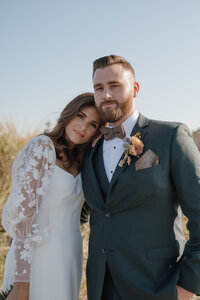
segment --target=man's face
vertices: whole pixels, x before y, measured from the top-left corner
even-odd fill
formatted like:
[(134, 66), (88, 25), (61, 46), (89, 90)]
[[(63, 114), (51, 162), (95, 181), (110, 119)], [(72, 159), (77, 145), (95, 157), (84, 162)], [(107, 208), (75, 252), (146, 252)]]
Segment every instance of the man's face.
[(116, 122), (120, 120), (134, 112), (134, 99), (139, 91), (139, 87), (138, 83), (134, 81), (133, 74), (129, 70), (125, 70), (122, 65), (116, 64), (107, 67), (101, 68), (96, 70), (93, 77), (94, 93), (95, 102), (101, 117), (104, 122)]

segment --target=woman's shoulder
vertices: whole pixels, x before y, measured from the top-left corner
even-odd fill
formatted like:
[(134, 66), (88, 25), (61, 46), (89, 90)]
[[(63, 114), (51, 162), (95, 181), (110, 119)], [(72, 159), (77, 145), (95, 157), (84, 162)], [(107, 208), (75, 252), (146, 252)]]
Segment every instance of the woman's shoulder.
[(20, 157), (24, 157), (24, 154), (27, 158), (31, 156), (35, 156), (41, 159), (43, 157), (47, 157), (53, 161), (56, 159), (56, 154), (54, 145), (51, 139), (47, 136), (42, 134), (42, 135), (37, 136), (32, 138), (20, 152), (18, 156)]
[(34, 143), (39, 143), (37, 142), (42, 143), (48, 143), (53, 144), (52, 140), (51, 139), (51, 138), (44, 134), (42, 134), (37, 136), (36, 136), (31, 139), (30, 142), (32, 141)]
[(53, 142), (49, 137), (43, 134), (32, 138), (25, 147), (31, 147), (29, 146), (36, 148), (34, 147), (39, 147), (43, 149), (48, 148), (51, 150), (55, 150)]
[(45, 168), (43, 169), (48, 170), (54, 168), (56, 161), (56, 153), (52, 140), (48, 137), (44, 135), (33, 137), (26, 145), (18, 154), (15, 159), (12, 166), (12, 173), (14, 174), (20, 170), (20, 172), (27, 168), (30, 172), (30, 170), (34, 170), (36, 166), (40, 166), (40, 168)]

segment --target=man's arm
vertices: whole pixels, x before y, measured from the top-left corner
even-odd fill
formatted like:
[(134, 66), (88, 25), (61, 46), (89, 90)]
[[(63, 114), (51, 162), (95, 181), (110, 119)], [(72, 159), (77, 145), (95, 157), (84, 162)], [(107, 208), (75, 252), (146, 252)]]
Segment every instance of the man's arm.
[(188, 291), (196, 294), (200, 294), (200, 154), (195, 144), (189, 129), (185, 124), (181, 124), (175, 130), (171, 147), (171, 174), (178, 198), (183, 212), (188, 219), (187, 227), (190, 233), (190, 237), (186, 244), (182, 257), (179, 263), (180, 273), (178, 284), (179, 286)]
[(81, 225), (87, 222), (88, 222), (89, 218), (88, 218), (92, 211), (92, 208), (88, 206), (89, 205), (85, 202), (82, 209), (81, 213), (81, 217), (80, 218)]

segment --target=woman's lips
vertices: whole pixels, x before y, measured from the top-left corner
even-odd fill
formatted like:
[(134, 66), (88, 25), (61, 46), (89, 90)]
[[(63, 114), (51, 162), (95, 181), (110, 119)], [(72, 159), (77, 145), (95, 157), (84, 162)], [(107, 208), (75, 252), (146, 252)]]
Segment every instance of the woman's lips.
[(80, 137), (84, 137), (84, 135), (79, 132), (80, 131), (74, 130), (75, 133)]

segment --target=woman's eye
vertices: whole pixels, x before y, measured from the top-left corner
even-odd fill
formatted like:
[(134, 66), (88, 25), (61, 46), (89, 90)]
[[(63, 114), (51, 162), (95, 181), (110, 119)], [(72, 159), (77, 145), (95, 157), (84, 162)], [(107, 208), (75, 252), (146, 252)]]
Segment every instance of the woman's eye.
[(77, 116), (82, 119), (84, 119), (84, 116), (82, 114), (78, 113)]
[(97, 125), (93, 123), (89, 124), (94, 128), (97, 129)]

